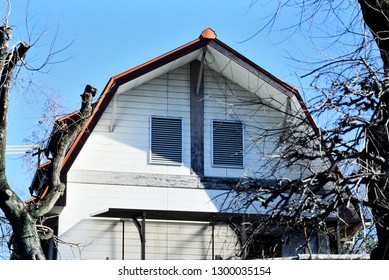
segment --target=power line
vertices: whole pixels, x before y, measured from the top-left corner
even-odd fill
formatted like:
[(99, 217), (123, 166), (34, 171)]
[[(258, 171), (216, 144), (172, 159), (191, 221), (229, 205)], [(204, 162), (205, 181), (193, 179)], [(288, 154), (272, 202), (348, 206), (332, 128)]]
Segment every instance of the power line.
[(6, 155), (23, 155), (30, 151), (31, 151), (36, 148), (38, 148), (41, 146), (38, 144), (26, 144), (24, 145), (14, 145), (6, 146)]

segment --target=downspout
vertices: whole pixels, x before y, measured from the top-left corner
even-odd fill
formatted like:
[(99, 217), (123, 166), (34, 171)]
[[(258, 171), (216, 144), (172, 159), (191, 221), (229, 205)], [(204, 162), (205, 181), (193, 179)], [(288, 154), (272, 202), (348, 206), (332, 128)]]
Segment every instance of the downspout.
[(215, 242), (214, 233), (215, 227), (214, 229), (214, 224), (210, 225), (212, 226), (212, 242), (211, 240), (212, 244), (212, 260), (215, 260)]
[(146, 224), (145, 225), (146, 214), (144, 211), (142, 216), (141, 231), (141, 260), (145, 260), (146, 242), (146, 235), (145, 237), (146, 232), (145, 228)]
[(122, 260), (124, 260), (125, 252), (125, 221), (128, 219), (122, 219), (120, 220), (122, 223)]

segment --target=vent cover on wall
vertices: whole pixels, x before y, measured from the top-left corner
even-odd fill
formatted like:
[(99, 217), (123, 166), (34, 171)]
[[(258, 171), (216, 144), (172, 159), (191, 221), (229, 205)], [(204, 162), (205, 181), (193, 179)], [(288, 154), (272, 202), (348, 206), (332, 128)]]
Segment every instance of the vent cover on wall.
[(167, 164), (182, 165), (182, 118), (158, 117), (151, 117), (151, 150), (150, 159), (151, 163), (160, 164)]
[(213, 165), (216, 166), (224, 167), (243, 168), (243, 127), (242, 123), (238, 122), (226, 121), (213, 121), (213, 133), (212, 138), (213, 150)]

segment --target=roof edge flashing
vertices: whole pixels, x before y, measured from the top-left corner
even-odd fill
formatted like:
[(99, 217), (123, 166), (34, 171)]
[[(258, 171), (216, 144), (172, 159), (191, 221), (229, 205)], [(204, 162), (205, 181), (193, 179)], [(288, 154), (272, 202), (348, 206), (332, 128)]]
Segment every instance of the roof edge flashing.
[(215, 31), (210, 28), (206, 28), (208, 29), (203, 30), (200, 36), (200, 39), (210, 39), (210, 40), (218, 38), (217, 37), (217, 36), (215, 32)]

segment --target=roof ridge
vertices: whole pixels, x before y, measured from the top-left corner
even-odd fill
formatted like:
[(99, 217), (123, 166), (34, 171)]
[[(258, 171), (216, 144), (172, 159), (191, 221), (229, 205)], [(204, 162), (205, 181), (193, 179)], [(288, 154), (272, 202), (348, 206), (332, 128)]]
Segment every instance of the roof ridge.
[(202, 39), (200, 38), (207, 39), (216, 39), (217, 37), (217, 36), (214, 30), (210, 28), (206, 28), (208, 29), (203, 30), (199, 38)]

